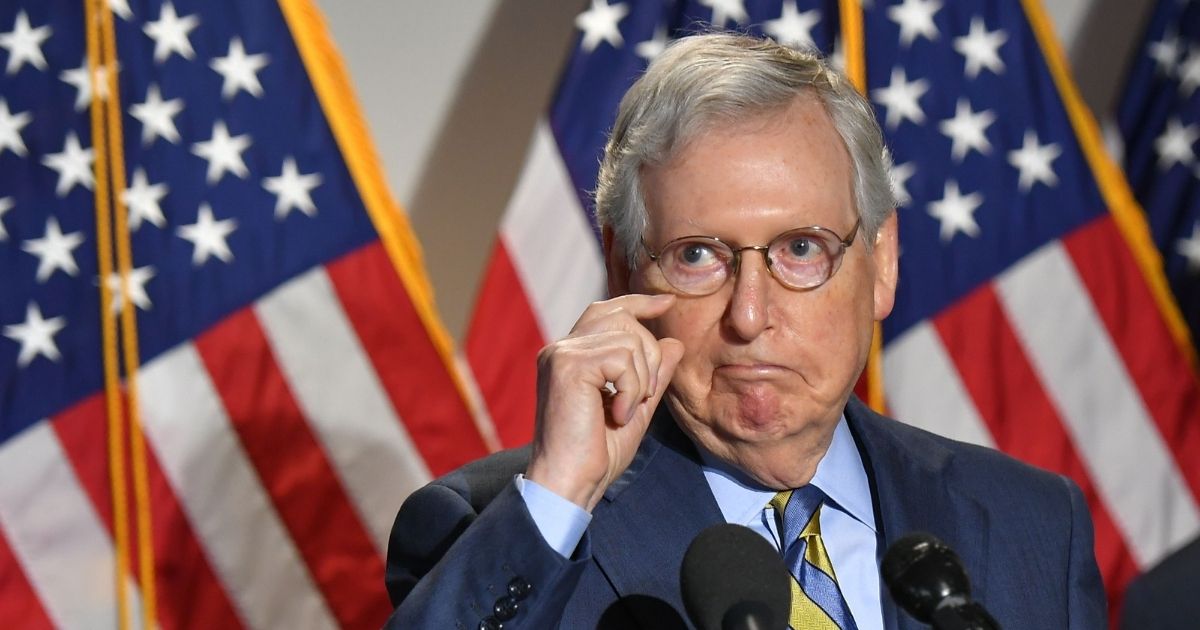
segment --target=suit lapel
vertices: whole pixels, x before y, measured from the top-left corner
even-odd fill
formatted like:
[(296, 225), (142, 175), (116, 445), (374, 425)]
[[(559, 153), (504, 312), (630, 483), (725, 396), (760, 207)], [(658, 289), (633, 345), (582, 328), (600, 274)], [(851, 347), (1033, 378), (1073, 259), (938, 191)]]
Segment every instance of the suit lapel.
[[(589, 529), (594, 559), (619, 597), (637, 596), (655, 598), (668, 604), (686, 619), (679, 586), (680, 565), (687, 547), (697, 534), (710, 525), (724, 521), (703, 475), (694, 447), (677, 427), (662, 404), (630, 468), (611, 486), (596, 509)], [(659, 627), (660, 619), (638, 618), (645, 628)], [(635, 616), (646, 616), (637, 607), (630, 611)]]
[[(880, 535), (879, 558), (898, 539), (909, 533), (921, 531), (933, 534), (954, 549), (962, 560), (971, 580), (973, 598), (986, 602), (986, 553), (989, 523), (985, 511), (975, 499), (952, 490), (946, 482), (953, 454), (940, 443), (893, 420), (873, 413), (855, 398), (847, 406), (846, 415), (859, 447), (871, 483)], [(882, 597), (885, 627), (916, 630), (926, 627), (899, 610), (888, 593)]]

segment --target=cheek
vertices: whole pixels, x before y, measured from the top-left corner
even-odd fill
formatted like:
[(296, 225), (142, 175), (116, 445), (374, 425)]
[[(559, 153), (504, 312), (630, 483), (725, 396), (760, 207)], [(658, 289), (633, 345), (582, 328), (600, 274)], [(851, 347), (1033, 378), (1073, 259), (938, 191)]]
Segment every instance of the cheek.
[(690, 396), (695, 396), (698, 389), (706, 389), (712, 373), (711, 353), (715, 345), (720, 343), (719, 328), (719, 315), (714, 315), (702, 304), (698, 304), (694, 301), (681, 299), (669, 312), (656, 319), (644, 323), (656, 338), (671, 337), (683, 343), (685, 351), (684, 356), (676, 370), (674, 381), (675, 386), (685, 388)]

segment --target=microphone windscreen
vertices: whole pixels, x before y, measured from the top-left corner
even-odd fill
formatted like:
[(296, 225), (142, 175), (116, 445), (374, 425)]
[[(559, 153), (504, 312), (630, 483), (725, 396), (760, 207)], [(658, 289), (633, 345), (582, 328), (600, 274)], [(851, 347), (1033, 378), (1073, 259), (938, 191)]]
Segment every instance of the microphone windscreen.
[(688, 547), (681, 566), (681, 588), (685, 607), (694, 624), (702, 630), (728, 630), (756, 628), (763, 630), (786, 630), (791, 603), (791, 576), (778, 551), (763, 537), (746, 527), (733, 524), (720, 524), (708, 528), (699, 534)]
[(885, 554), (881, 566), (881, 575), (896, 602), (918, 621), (930, 623), (933, 613), (947, 598), (954, 597), (964, 600), (968, 599), (970, 590), (968, 578), (956, 553), (933, 535), (918, 532), (906, 535), (892, 544)]

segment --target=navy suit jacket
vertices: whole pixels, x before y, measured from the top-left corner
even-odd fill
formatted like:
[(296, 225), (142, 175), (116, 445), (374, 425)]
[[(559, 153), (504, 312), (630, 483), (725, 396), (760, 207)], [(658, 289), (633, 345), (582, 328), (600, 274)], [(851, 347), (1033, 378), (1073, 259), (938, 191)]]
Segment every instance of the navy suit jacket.
[(1122, 630), (1182, 630), (1195, 629), (1200, 619), (1200, 601), (1197, 597), (1197, 589), (1200, 584), (1200, 539), (1197, 539), (1170, 555), (1149, 571), (1133, 581), (1126, 590), (1120, 626)]
[[(696, 450), (662, 405), (628, 470), (609, 488), (595, 510), (587, 532), (571, 559), (564, 559), (544, 542), (511, 478), (528, 464), (528, 449), (503, 452), (468, 465), (411, 494), (397, 516), (389, 544), (386, 581), (395, 609), (389, 628), (477, 628), (515, 578), (533, 587), (504, 629), (547, 628), (688, 628), (679, 586), (680, 564), (687, 546), (700, 531), (724, 520), (702, 473)], [(933, 533), (958, 552), (971, 579), (973, 594), (1006, 629), (1105, 629), (1105, 598), (1093, 551), (1092, 523), (1081, 491), (1068, 479), (1022, 464), (994, 450), (956, 442), (873, 413), (855, 398), (844, 411), (870, 480), (879, 535), (878, 556), (895, 540), (912, 530)], [(882, 594), (885, 628), (910, 630), (925, 627), (895, 607), (888, 594)]]

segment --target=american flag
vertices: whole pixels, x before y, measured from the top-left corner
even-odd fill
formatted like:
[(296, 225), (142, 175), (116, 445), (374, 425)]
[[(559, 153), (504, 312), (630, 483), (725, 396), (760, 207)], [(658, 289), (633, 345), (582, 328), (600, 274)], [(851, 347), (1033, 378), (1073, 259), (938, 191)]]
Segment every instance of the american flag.
[(307, 0), (33, 0), (0, 4), (0, 431), (0, 628), (379, 627), (391, 611), (382, 581), (390, 524), (403, 497), (430, 478), (490, 451), (456, 376), (448, 337), (437, 321), (414, 239), (386, 189), (339, 60), (314, 7)]
[(1171, 298), (1143, 218), (1120, 172), (1105, 154), (1094, 122), (1073, 85), (1046, 17), (1037, 2), (1013, 0), (906, 0), (863, 2), (708, 0), (590, 0), (574, 22), (580, 33), (553, 103), (533, 134), (525, 167), (507, 209), (468, 335), (467, 354), (502, 441), (515, 445), (531, 434), (535, 353), (543, 343), (566, 333), (587, 303), (603, 295), (602, 262), (589, 198), (606, 135), (622, 93), (669, 39), (711, 26), (767, 35), (787, 45), (816, 47), (847, 67), (873, 103), (895, 157), (893, 181), (900, 198), (901, 271), (896, 308), (883, 327), (883, 368), (887, 405), (894, 416), (945, 435), (998, 448), (1033, 464), (1068, 475), (1082, 486), (1093, 513), (1098, 558), (1114, 610), (1124, 585), (1136, 574), (1200, 532), (1200, 389), (1196, 358), (1181, 311)]
[(1195, 190), (1200, 177), (1194, 145), (1200, 136), (1200, 99), (1194, 97), (1200, 85), (1200, 3), (1171, 1), (1160, 1), (1153, 13), (1118, 109), (1118, 123), (1123, 140), (1125, 169), (1137, 200), (1144, 209), (1154, 241), (1163, 254), (1164, 272), (1188, 323), (1194, 343), (1200, 344), (1200, 197)]

